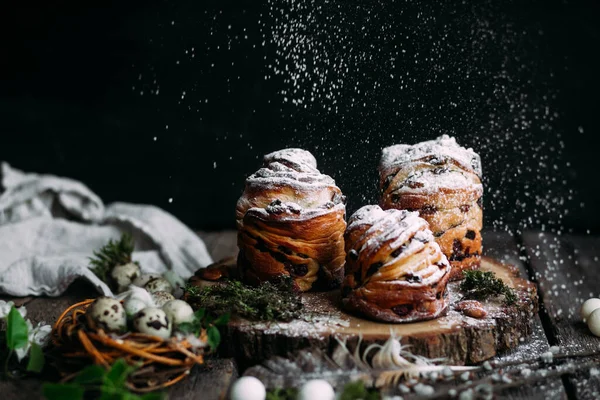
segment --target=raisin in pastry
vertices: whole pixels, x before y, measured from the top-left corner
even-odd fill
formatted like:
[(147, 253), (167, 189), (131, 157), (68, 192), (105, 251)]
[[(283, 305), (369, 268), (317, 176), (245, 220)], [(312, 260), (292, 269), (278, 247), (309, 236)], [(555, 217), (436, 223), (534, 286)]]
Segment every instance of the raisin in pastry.
[(394, 209), (382, 210), (378, 205), (369, 205), (361, 208), (350, 217), (345, 234), (346, 263), (345, 268), (345, 277), (342, 290), (342, 301), (345, 308), (376, 320), (396, 323), (411, 322), (436, 318), (446, 313), (448, 305), (446, 287), (450, 275), (451, 267), (428, 227), (428, 223), (415, 212)]
[(479, 155), (472, 150), (459, 146), (454, 138), (444, 135), (434, 140), (427, 141), (412, 145), (400, 144), (384, 148), (379, 166), (381, 197), (381, 206), (385, 209), (404, 209), (418, 212), (428, 222), (437, 242), (453, 267), (451, 280), (462, 279), (462, 270), (479, 268), (482, 246), (481, 233), (482, 221), (481, 197), (483, 193), (481, 163)]
[(239, 253), (238, 265), (242, 278), (248, 283), (253, 284), (276, 279), (284, 275), (292, 275), (297, 289), (303, 291), (314, 289), (331, 289), (339, 286), (343, 278), (343, 267), (345, 257), (343, 235), (346, 227), (345, 216), (345, 198), (331, 177), (319, 172), (315, 158), (310, 152), (300, 149), (285, 149), (265, 155), (263, 167), (247, 178), (244, 192), (237, 203), (236, 214)]

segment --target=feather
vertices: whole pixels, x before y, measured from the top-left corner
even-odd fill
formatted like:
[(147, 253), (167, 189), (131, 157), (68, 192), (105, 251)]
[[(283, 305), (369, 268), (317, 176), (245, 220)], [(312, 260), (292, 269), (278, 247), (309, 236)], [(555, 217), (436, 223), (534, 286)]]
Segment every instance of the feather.
[(467, 371), (481, 370), (481, 367), (458, 366), (451, 366), (440, 364), (444, 359), (431, 359), (413, 354), (407, 350), (410, 346), (401, 344), (400, 339), (392, 331), (390, 337), (384, 344), (375, 343), (369, 344), (362, 352), (363, 336), (359, 336), (357, 344), (351, 352), (345, 337), (341, 339), (336, 337), (337, 345), (330, 356), (323, 351), (316, 348), (302, 350), (286, 358), (274, 357), (257, 366), (249, 368), (244, 375), (256, 376), (269, 388), (299, 387), (308, 380), (315, 379), (325, 379), (333, 386), (339, 388), (351, 381), (362, 380), (367, 386), (379, 388), (397, 384), (404, 379), (417, 378), (432, 372), (440, 372), (448, 370), (456, 374)]

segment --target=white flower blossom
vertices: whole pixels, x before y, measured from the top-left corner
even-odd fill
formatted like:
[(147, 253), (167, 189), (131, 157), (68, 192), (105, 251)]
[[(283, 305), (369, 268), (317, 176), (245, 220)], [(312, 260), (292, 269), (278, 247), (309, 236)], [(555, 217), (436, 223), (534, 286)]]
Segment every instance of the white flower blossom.
[(21, 348), (15, 349), (15, 352), (19, 361), (20, 361), (28, 355), (32, 343), (36, 344), (43, 348), (48, 344), (50, 338), (50, 334), (52, 329), (50, 325), (43, 325), (43, 322), (39, 322), (34, 328), (29, 318), (26, 322), (28, 330), (28, 340), (27, 345)]
[(11, 301), (5, 302), (7, 301), (1, 300), (0, 301), (0, 318), (4, 318), (7, 316), (11, 309), (14, 305), (15, 304)]
[[(0, 300), (0, 318), (6, 318), (14, 304), (14, 302), (10, 301), (7, 302), (3, 300)], [(27, 309), (23, 306), (15, 309), (17, 309), (17, 310), (23, 318), (25, 318), (27, 314)]]

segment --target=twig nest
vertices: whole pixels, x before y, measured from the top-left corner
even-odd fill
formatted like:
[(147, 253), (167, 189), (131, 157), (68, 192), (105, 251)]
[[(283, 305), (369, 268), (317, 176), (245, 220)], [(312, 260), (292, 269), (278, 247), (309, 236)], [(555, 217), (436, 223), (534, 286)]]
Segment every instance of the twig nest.
[(147, 283), (153, 279), (160, 278), (162, 277), (158, 274), (145, 273), (140, 275), (132, 282), (133, 285), (144, 288)]
[(139, 266), (132, 262), (122, 265), (118, 265), (111, 269), (110, 275), (116, 285), (118, 294), (125, 291), (132, 282), (141, 275), (141, 270)]
[(152, 292), (151, 295), (153, 301), (156, 306), (160, 308), (168, 302), (174, 300), (175, 300), (175, 298), (170, 292), (164, 291), (155, 291), (157, 292)]
[(144, 287), (148, 292), (152, 293), (160, 291), (171, 293), (173, 289), (170, 283), (165, 279), (161, 277), (158, 277), (151, 279), (146, 283)]
[(232, 385), (230, 393), (230, 400), (265, 400), (266, 396), (266, 391), (265, 387), (262, 382), (258, 379), (254, 377), (250, 376), (244, 376), (239, 379)]
[(587, 321), (588, 328), (590, 329), (591, 333), (595, 335), (596, 336), (600, 337), (600, 308), (597, 308), (588, 316)]
[(138, 298), (132, 297), (133, 298), (128, 298), (124, 303), (124, 308), (127, 314), (128, 315), (132, 316), (136, 314), (140, 311), (148, 306), (146, 303)]
[(133, 322), (134, 329), (139, 332), (145, 334), (159, 337), (165, 339), (170, 338), (172, 330), (172, 325), (166, 314), (162, 309), (153, 307), (147, 307), (138, 312), (134, 317)]
[(85, 313), (88, 325), (93, 329), (102, 329), (108, 332), (122, 332), (126, 330), (127, 324), (127, 319), (124, 307), (121, 302), (115, 299), (107, 297), (98, 297), (87, 309)]
[(582, 320), (585, 322), (592, 312), (597, 309), (600, 308), (600, 298), (590, 298), (584, 302), (581, 308), (580, 312)]
[(297, 400), (335, 400), (335, 394), (334, 390), (330, 384), (326, 381), (321, 379), (314, 379), (316, 380), (311, 380), (305, 383), (300, 389), (297, 396)]
[(186, 322), (192, 322), (194, 318), (194, 312), (191, 306), (186, 302), (182, 300), (170, 300), (161, 307), (174, 326)]

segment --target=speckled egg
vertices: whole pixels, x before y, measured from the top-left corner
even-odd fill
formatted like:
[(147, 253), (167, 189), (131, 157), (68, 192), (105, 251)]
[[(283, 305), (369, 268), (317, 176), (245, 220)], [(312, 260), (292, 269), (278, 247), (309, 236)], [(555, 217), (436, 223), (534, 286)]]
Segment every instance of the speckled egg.
[(117, 287), (117, 292), (120, 293), (126, 290), (131, 283), (142, 274), (139, 266), (134, 263), (127, 263), (129, 264), (120, 265), (116, 266), (111, 270), (110, 275)]
[(162, 307), (168, 302), (169, 302), (176, 299), (175, 298), (170, 292), (162, 291), (151, 292), (151, 296), (156, 306), (156, 307), (160, 308)]
[(165, 279), (161, 277), (157, 277), (159, 278), (154, 278), (149, 280), (144, 287), (147, 291), (151, 293), (161, 291), (172, 293), (173, 289), (170, 283)]
[(147, 283), (151, 280), (157, 278), (161, 278), (160, 274), (145, 273), (140, 275), (132, 282), (133, 285), (144, 288)]
[(123, 306), (120, 301), (113, 298), (105, 297), (99, 297), (86, 309), (86, 319), (89, 327), (93, 329), (101, 329), (108, 332), (125, 332), (127, 325), (127, 317)]
[(165, 313), (162, 309), (153, 307), (147, 307), (138, 312), (133, 319), (133, 325), (135, 330), (141, 333), (167, 339), (171, 336), (172, 326), (170, 321)]
[(164, 304), (162, 308), (165, 312), (171, 321), (173, 325), (177, 325), (186, 322), (192, 322), (194, 318), (194, 312), (191, 306), (186, 302), (182, 300), (171, 300)]

